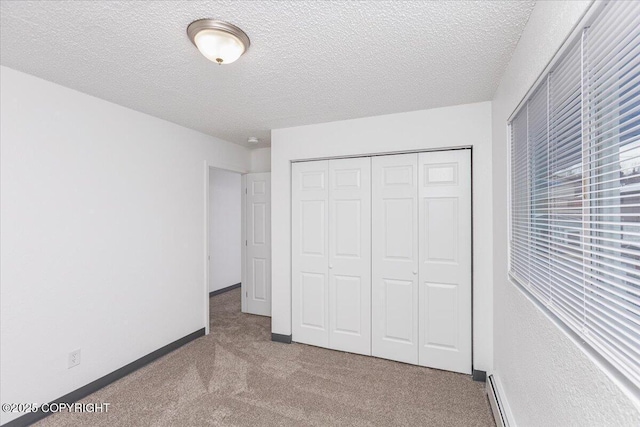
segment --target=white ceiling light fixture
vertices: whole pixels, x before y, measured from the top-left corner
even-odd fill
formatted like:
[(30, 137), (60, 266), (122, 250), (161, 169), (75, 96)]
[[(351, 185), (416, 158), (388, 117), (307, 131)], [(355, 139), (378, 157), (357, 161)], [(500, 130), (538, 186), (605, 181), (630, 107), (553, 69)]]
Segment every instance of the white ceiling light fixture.
[(259, 139), (256, 137), (249, 137), (247, 140), (248, 143), (251, 144), (257, 144), (259, 143)]
[(236, 26), (232, 24), (222, 21), (210, 19), (202, 19), (192, 22), (187, 28), (187, 33), (191, 41), (206, 58), (219, 64), (229, 64), (237, 60), (250, 46), (250, 40), (246, 33)]

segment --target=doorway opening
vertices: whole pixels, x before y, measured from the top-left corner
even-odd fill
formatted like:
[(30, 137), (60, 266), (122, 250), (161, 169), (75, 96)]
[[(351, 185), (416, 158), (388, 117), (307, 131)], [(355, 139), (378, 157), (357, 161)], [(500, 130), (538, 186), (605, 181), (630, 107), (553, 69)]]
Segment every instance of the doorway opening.
[(240, 310), (240, 292), (242, 277), (242, 177), (240, 173), (209, 167), (208, 176), (208, 231), (208, 289), (209, 297), (214, 298), (219, 295), (233, 292), (236, 297), (231, 299), (229, 294), (224, 300), (224, 306), (216, 305), (216, 310), (210, 309), (210, 323), (214, 323), (216, 318), (216, 311), (225, 310)]
[(270, 200), (271, 196), (270, 173), (242, 173), (212, 167), (205, 163), (205, 316), (206, 334), (216, 321), (216, 311), (221, 319), (232, 312), (240, 312), (271, 317), (271, 225), (270, 221), (271, 209)]

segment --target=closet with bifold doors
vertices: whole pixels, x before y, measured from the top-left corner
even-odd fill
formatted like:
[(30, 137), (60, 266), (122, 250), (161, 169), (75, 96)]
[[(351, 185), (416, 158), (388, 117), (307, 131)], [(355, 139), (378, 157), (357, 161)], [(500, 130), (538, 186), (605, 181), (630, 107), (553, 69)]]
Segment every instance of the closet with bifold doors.
[(457, 372), (471, 374), (471, 158), (469, 149), (297, 162), (292, 165), (292, 339), (297, 342)]

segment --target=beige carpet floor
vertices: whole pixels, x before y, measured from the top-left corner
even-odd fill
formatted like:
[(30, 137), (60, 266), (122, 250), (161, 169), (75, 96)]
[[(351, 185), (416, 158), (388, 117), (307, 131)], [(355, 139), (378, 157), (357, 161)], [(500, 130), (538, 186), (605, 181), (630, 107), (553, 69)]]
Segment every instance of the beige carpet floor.
[(285, 344), (270, 342), (270, 318), (240, 313), (240, 289), (211, 298), (211, 334), (194, 341), (116, 382), (83, 399), (83, 403), (111, 403), (108, 413), (96, 414), (61, 413), (50, 416), (39, 422), (38, 426), (290, 426), (495, 426), (482, 383), (474, 382), (468, 376), (299, 344)]

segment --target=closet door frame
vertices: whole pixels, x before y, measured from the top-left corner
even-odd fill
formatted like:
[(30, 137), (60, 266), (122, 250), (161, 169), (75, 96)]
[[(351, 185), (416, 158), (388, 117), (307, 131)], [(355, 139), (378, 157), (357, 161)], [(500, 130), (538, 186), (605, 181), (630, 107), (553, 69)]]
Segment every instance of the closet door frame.
[[(470, 158), (471, 192), (470, 196), (471, 214), (471, 226), (472, 234), (470, 251), (471, 255), (471, 311), (470, 315), (471, 323), (471, 341), (469, 344), (471, 347), (471, 362), (470, 371), (474, 372), (473, 366), (475, 361), (474, 354), (474, 340), (475, 336), (474, 329), (474, 310), (475, 308), (473, 295), (474, 293), (474, 271), (473, 267), (474, 257), (474, 250), (473, 231), (475, 224), (475, 218), (473, 214), (473, 199), (474, 195), (473, 188), (473, 146), (443, 147), (424, 149), (385, 152), (361, 153), (351, 155), (308, 158), (303, 158), (295, 159), (290, 161), (290, 168), (292, 187), (293, 191), (294, 179), (293, 168), (295, 164), (325, 160), (359, 158), (367, 157), (371, 158), (371, 164), (372, 182), (373, 180), (373, 158), (380, 156), (407, 154), (416, 154), (434, 152), (442, 152), (464, 150), (468, 150)], [(294, 207), (293, 198), (293, 192), (292, 190), (290, 196), (292, 201), (291, 208), (291, 231), (292, 235), (291, 250), (291, 267), (292, 287), (294, 282), (293, 274), (295, 269), (294, 255), (293, 250), (293, 211)], [(296, 338), (296, 333), (295, 316), (296, 310), (294, 306), (293, 308), (295, 293), (292, 288), (292, 308), (291, 315), (293, 342), (305, 342)], [(329, 348), (328, 344), (320, 346)], [(372, 329), (374, 319), (372, 319)]]

